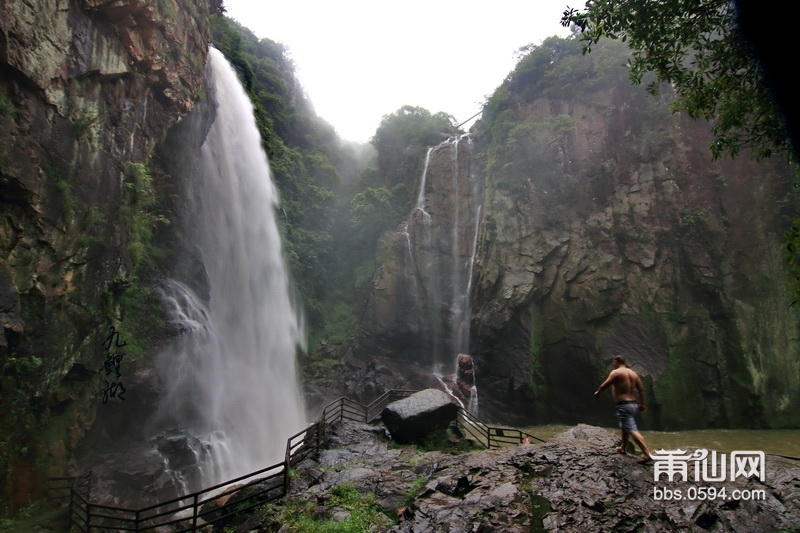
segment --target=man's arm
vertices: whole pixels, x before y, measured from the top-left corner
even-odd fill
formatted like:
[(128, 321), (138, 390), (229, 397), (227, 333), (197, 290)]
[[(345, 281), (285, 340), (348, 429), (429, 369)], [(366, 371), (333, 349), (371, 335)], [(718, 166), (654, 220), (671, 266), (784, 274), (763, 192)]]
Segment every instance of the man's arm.
[(643, 384), (641, 379), (637, 374), (636, 378), (635, 387), (638, 393), (640, 399), (639, 404), (639, 410), (644, 411), (647, 409), (646, 406), (645, 394)]
[(606, 388), (612, 384), (616, 376), (615, 375), (615, 371), (612, 371), (609, 375), (607, 379), (602, 383), (594, 394), (595, 396), (599, 396)]

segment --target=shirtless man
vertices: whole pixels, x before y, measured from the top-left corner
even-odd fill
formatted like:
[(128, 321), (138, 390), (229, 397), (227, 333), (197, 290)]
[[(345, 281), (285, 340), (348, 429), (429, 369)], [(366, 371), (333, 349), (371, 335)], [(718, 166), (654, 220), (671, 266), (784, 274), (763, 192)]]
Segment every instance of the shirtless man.
[[(607, 387), (612, 386), (612, 394), (617, 406), (617, 416), (621, 427), (622, 445), (616, 450), (622, 454), (626, 453), (628, 441), (631, 437), (642, 451), (643, 457), (638, 463), (645, 464), (651, 461), (650, 453), (641, 434), (638, 430), (634, 417), (637, 412), (646, 410), (643, 384), (637, 373), (626, 367), (625, 360), (620, 354), (613, 357), (613, 369), (606, 380), (602, 383), (594, 395), (599, 396)], [(637, 403), (633, 390), (638, 391), (641, 403)]]

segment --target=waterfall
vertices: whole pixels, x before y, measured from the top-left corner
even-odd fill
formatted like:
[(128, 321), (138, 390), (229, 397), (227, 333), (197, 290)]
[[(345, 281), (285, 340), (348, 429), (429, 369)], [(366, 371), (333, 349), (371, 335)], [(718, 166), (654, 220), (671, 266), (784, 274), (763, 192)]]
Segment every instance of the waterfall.
[[(420, 186), (417, 199), (416, 209), (421, 209), (424, 213), (425, 209), (426, 198), (425, 194), (429, 164), (430, 164), (431, 153), (435, 147), (431, 147), (427, 150), (422, 174), (420, 178)], [(449, 141), (446, 141), (442, 144), (445, 144)]]
[[(463, 168), (459, 153), (460, 143), (472, 143), (468, 135), (448, 139), (427, 151), (416, 204), (409, 221), (415, 228), (406, 227), (406, 235), (413, 235), (415, 239), (409, 239), (409, 256), (415, 260), (413, 264), (420, 279), (415, 280), (414, 287), (422, 287), (426, 303), (424, 307), (428, 311), (419, 316), (419, 329), (428, 333), (435, 373), (443, 367), (447, 376), (452, 367), (452, 378), (438, 377), (447, 390), (455, 395), (463, 388), (464, 403), (477, 411), (477, 392), (473, 383), (468, 386), (456, 383), (459, 372), (459, 355), (469, 353), (470, 301), (473, 267), (477, 243), (478, 223), (481, 210), (478, 185), (472, 176), (469, 168)], [(432, 167), (437, 167), (434, 176), (449, 176), (452, 180), (448, 185), (429, 176)], [(438, 162), (449, 153), (447, 167), (432, 162), (433, 157)], [(420, 276), (421, 271), (428, 275)]]
[(282, 461), (287, 438), (304, 426), (304, 407), (297, 380), (295, 354), (304, 341), (303, 323), (292, 298), (275, 212), (279, 202), (249, 100), (234, 71), (219, 51), (210, 48), (206, 75), (210, 96), (216, 107), (216, 116), (201, 150), (202, 172), (192, 178), (185, 208), (183, 233), (188, 245), (197, 249), (208, 276), (208, 298), (201, 297), (188, 284), (169, 279), (162, 290), (171, 319), (182, 332), (179, 339), (160, 353), (157, 362), (163, 394), (150, 426), (160, 442), (178, 443), (184, 455), (197, 460), (191, 469), (202, 474), (191, 491)]

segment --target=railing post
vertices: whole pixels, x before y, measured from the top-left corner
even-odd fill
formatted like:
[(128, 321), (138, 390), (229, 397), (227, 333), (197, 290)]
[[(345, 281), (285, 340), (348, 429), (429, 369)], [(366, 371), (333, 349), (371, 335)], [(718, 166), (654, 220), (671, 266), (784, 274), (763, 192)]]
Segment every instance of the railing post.
[(74, 496), (73, 494), (75, 490), (75, 481), (74, 479), (69, 494), (68, 517), (69, 515), (68, 526), (71, 531), (73, 524), (73, 506)]
[(193, 510), (192, 529), (193, 533), (197, 528), (198, 510), (199, 512), (198, 503), (198, 493), (194, 493), (193, 498)]
[(321, 450), (322, 440), (322, 433), (324, 429), (325, 424), (324, 420), (317, 422), (317, 432), (316, 441), (315, 454), (318, 458)]

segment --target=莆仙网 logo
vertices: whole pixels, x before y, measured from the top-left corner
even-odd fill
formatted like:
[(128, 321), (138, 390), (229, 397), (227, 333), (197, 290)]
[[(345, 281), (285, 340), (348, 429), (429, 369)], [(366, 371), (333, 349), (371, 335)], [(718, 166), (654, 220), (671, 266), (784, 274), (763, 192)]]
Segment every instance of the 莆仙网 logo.
[(650, 455), (654, 462), (654, 481), (659, 481), (663, 474), (670, 481), (690, 481), (689, 467), (692, 462), (694, 475), (692, 480), (697, 481), (711, 482), (734, 481), (739, 477), (749, 478), (755, 476), (761, 481), (765, 481), (765, 455), (763, 451), (734, 451), (729, 455), (712, 450), (698, 449), (692, 452), (679, 449), (673, 450), (660, 449)]

